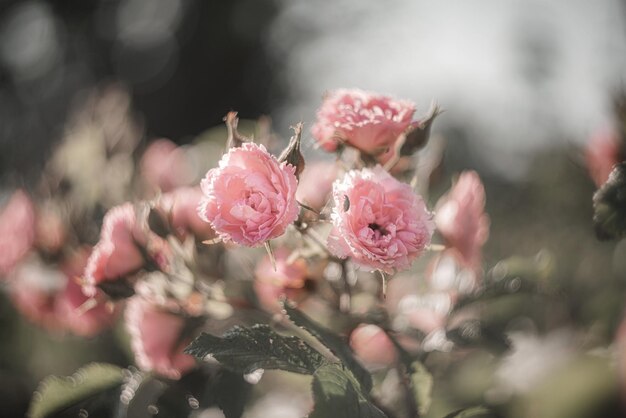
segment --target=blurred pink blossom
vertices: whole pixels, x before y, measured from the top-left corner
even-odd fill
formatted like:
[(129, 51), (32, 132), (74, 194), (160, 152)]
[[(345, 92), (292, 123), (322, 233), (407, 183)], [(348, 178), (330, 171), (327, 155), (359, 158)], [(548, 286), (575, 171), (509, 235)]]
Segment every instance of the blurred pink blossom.
[(412, 294), (404, 296), (398, 304), (398, 315), (406, 320), (409, 326), (421, 331), (427, 335), (444, 327), (447, 321), (448, 315), (454, 302), (450, 294), (446, 292), (440, 292), (435, 291), (423, 294)]
[(205, 196), (198, 210), (201, 218), (210, 223), (222, 240), (252, 247), (260, 245), (270, 239), (278, 237), (284, 233), (288, 225), (296, 220), (299, 210), (295, 196), (297, 184), (294, 167), (284, 162), (280, 164), (276, 158), (267, 152), (264, 146), (245, 142), (241, 147), (232, 148), (220, 159), (219, 168), (210, 169), (200, 185)]
[(485, 192), (484, 187), (477, 173), (473, 171), (466, 171), (461, 174), (456, 182), (448, 193), (440, 199), (437, 205), (435, 220), (437, 227), (449, 246), (457, 250), (465, 265), (480, 272), (482, 261), (482, 247), (489, 237), (489, 217), (484, 213), (485, 203)]
[(426, 274), (430, 287), (434, 290), (448, 292), (455, 296), (472, 293), (478, 287), (482, 272), (479, 266), (468, 266), (463, 257), (455, 248), (448, 248), (432, 259), (427, 269)]
[(198, 213), (198, 208), (203, 197), (202, 192), (199, 187), (181, 187), (161, 196), (158, 207), (165, 212), (171, 226), (179, 238), (184, 238), (189, 232), (202, 240), (207, 240), (212, 238), (216, 235), (210, 224), (201, 219)]
[(90, 257), (85, 270), (85, 282), (83, 288), (86, 295), (93, 296), (96, 290), (96, 286), (105, 281), (116, 281), (140, 269), (146, 261), (144, 254), (149, 255), (160, 268), (167, 263), (167, 252), (166, 243), (154, 233), (148, 233), (138, 220), (132, 203), (126, 203), (110, 209), (104, 217), (100, 238)]
[(340, 89), (328, 93), (317, 113), (317, 120), (311, 130), (312, 134), (322, 148), (330, 152), (336, 150), (339, 144), (345, 143), (370, 155), (377, 155), (386, 151), (394, 144), (398, 136), (408, 128), (416, 108), (412, 102), (403, 100), (395, 100), (389, 97), (356, 89)]
[(61, 272), (45, 265), (38, 261), (28, 261), (19, 266), (13, 271), (9, 285), (9, 290), (13, 304), (22, 315), (31, 322), (36, 324), (49, 331), (61, 331), (63, 327), (62, 317), (58, 315), (56, 301), (57, 295), (61, 293), (67, 285), (67, 277)]
[(585, 153), (587, 167), (591, 176), (597, 187), (602, 186), (607, 180), (611, 171), (616, 164), (622, 161), (624, 157), (621, 147), (623, 146), (617, 133), (614, 129), (603, 128), (597, 131), (593, 134), (586, 148)]
[(375, 325), (369, 324), (361, 324), (350, 334), (350, 345), (359, 360), (365, 365), (370, 368), (376, 368), (393, 365), (397, 358), (396, 348), (383, 329)]
[(0, 214), (0, 275), (4, 276), (11, 272), (16, 266), (32, 248), (35, 237), (35, 212), (33, 204), (28, 195), (22, 190), (18, 190), (13, 194)]
[(298, 301), (306, 294), (305, 283), (308, 275), (307, 264), (304, 259), (299, 258), (288, 264), (288, 258), (292, 252), (287, 248), (283, 247), (274, 251), (276, 266), (275, 271), (269, 256), (265, 256), (258, 264), (255, 270), (255, 277), (254, 288), (260, 303), (263, 307), (270, 311), (276, 312), (280, 310), (279, 300), (282, 296), (294, 301)]
[(333, 229), (328, 239), (329, 250), (341, 258), (350, 257), (357, 265), (370, 270), (378, 269), (391, 274), (394, 269), (401, 270), (409, 268), (413, 260), (419, 256), (430, 242), (434, 227), (434, 222), (421, 197), (415, 194), (410, 186), (395, 179), (379, 165), (372, 169), (352, 170), (333, 184), (333, 197), (335, 206), (332, 215)]
[(319, 161), (306, 165), (304, 170), (300, 175), (296, 197), (300, 202), (305, 204), (318, 211), (322, 209), (326, 204), (332, 190), (332, 185), (338, 174), (339, 170), (336, 163), (325, 161)]
[(185, 155), (183, 150), (170, 140), (166, 139), (159, 139), (154, 141), (148, 146), (143, 155), (140, 162), (140, 172), (149, 187), (155, 191), (167, 192), (181, 186), (189, 185), (194, 181), (193, 174), (190, 168), (189, 162)]
[(185, 338), (182, 334), (185, 328), (185, 318), (148, 301), (138, 296), (134, 296), (128, 301), (125, 314), (126, 325), (131, 338), (131, 346), (136, 358), (137, 365), (143, 370), (151, 371), (171, 379), (179, 379), (185, 373), (195, 366), (195, 361), (193, 357), (183, 353), (184, 348), (190, 343), (190, 338)]
[(117, 315), (117, 310), (108, 308), (105, 304), (96, 302), (96, 305), (82, 312), (83, 306), (89, 298), (82, 293), (78, 279), (83, 270), (90, 251), (82, 249), (63, 262), (58, 270), (49, 267), (36, 260), (32, 260), (19, 267), (15, 272), (10, 283), (10, 291), (13, 302), (18, 311), (30, 321), (49, 331), (69, 331), (76, 335), (88, 337), (99, 333), (113, 324)]

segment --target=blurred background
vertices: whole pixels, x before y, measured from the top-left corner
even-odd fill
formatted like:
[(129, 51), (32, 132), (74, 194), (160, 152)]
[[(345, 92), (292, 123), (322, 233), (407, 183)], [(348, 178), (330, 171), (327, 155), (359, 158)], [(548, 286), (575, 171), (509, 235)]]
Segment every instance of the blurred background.
[[(198, 0), (58, 0), (0, 0), (0, 186), (5, 196), (16, 187), (33, 189), (54, 147), (64, 138), (68, 122), (93, 89), (115, 83), (129, 91), (133, 113), (143, 126), (143, 143), (162, 136), (182, 145), (193, 141), (209, 128), (221, 124), (225, 113), (236, 109), (244, 120), (270, 115), (276, 131), (287, 137), (290, 125), (302, 120), (310, 128), (324, 91), (341, 87), (356, 87), (412, 100), (418, 104), (417, 116), (425, 114), (433, 100), (446, 109), (433, 126), (433, 135), (446, 145), (442, 167), (435, 178), (430, 204), (449, 186), (452, 174), (464, 169), (476, 169), (485, 183), (492, 233), (484, 251), (487, 267), (513, 254), (529, 258), (542, 251), (554, 260), (554, 278), (567, 291), (572, 323), (599, 327), (599, 341), (611, 343), (622, 316), (623, 296), (602, 285), (608, 282), (621, 286), (626, 274), (626, 243), (598, 243), (591, 222), (594, 185), (585, 168), (583, 148), (594, 132), (616, 124), (613, 102), (626, 83), (626, 4), (617, 0), (522, 0), (437, 1), (316, 0), (298, 1), (240, 0), (207, 2)], [(18, 317), (4, 297), (0, 309), (0, 416), (22, 416), (36, 383), (49, 373), (68, 374), (91, 359), (128, 365), (128, 356), (111, 341), (119, 338), (109, 333), (92, 340), (63, 341), (47, 336)], [(319, 154), (307, 129), (304, 139), (307, 157)]]

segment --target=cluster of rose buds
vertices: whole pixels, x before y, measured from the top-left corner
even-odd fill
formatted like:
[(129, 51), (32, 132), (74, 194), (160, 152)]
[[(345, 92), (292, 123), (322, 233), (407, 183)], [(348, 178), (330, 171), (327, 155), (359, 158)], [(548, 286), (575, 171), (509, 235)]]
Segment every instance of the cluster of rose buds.
[[(294, 135), (282, 153), (271, 154), (268, 138), (253, 139), (238, 132), (238, 119), (233, 111), (225, 119), (228, 130), (227, 148), (217, 164), (201, 178), (188, 157), (202, 148), (179, 147), (164, 138), (151, 143), (141, 154), (135, 170), (138, 182), (120, 181), (117, 195), (130, 197), (110, 204), (113, 197), (99, 194), (61, 219), (45, 202), (38, 208), (22, 190), (15, 193), (0, 215), (0, 273), (7, 277), (17, 307), (24, 315), (48, 329), (63, 329), (90, 336), (110, 325), (122, 309), (138, 367), (177, 380), (197, 363), (182, 351), (197, 332), (208, 327), (220, 328), (220, 321), (247, 310), (272, 316), (281, 312), (279, 301), (286, 298), (303, 306), (315, 299), (345, 312), (351, 310), (350, 294), (365, 289), (355, 278), (365, 275), (379, 285), (373, 296), (382, 307), (386, 280), (400, 272), (414, 281), (428, 284), (430, 294), (411, 292), (387, 301), (390, 312), (426, 334), (443, 326), (452, 301), (441, 308), (442, 294), (453, 300), (460, 294), (473, 291), (480, 283), (483, 245), (488, 237), (489, 221), (484, 212), (485, 196), (483, 185), (475, 172), (462, 173), (450, 192), (441, 199), (434, 214), (416, 188), (414, 160), (427, 143), (431, 125), (439, 111), (436, 106), (424, 120), (413, 120), (415, 106), (409, 102), (358, 90), (339, 90), (327, 94), (310, 133), (321, 148), (335, 155), (335, 161), (319, 160), (306, 165), (300, 149), (303, 134), (302, 123), (294, 126)], [(365, 363), (388, 365), (397, 358), (386, 328), (362, 324), (353, 331), (350, 345)], [(427, 253), (437, 228), (444, 242), (444, 251), (430, 253), (426, 283), (414, 263)], [(132, 138), (130, 146), (104, 145), (103, 165), (112, 164), (111, 154), (126, 162), (139, 144)], [(79, 226), (88, 231), (96, 208), (106, 209), (97, 239), (73, 232)], [(73, 149), (66, 145), (61, 152), (72, 156)], [(55, 177), (71, 176), (72, 167)], [(70, 180), (79, 185), (84, 179), (77, 177)]]

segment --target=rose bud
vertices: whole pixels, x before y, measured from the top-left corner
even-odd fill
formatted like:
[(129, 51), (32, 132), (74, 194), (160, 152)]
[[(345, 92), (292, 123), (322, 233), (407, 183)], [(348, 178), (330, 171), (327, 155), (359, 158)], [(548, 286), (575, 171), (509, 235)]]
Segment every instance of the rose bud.
[(300, 177), (296, 194), (296, 197), (298, 201), (318, 211), (322, 210), (326, 204), (332, 190), (332, 185), (336, 178), (339, 171), (336, 164), (328, 161), (319, 161), (306, 166)]
[(311, 130), (313, 136), (321, 147), (330, 152), (334, 151), (342, 144), (349, 145), (367, 154), (374, 156), (381, 154), (392, 148), (396, 140), (409, 126), (415, 110), (414, 104), (408, 101), (400, 100), (395, 100), (389, 97), (356, 89), (352, 90), (340, 89), (327, 94), (317, 113), (317, 120)]
[(184, 348), (191, 342), (191, 338), (182, 335), (186, 327), (186, 321), (184, 317), (143, 299), (137, 295), (128, 300), (125, 315), (126, 325), (131, 338), (131, 345), (138, 367), (145, 371), (151, 371), (168, 378), (177, 380), (185, 373), (193, 368), (196, 364), (193, 357), (183, 353)]
[(437, 227), (449, 246), (457, 250), (461, 256), (465, 266), (470, 267), (476, 271), (480, 271), (482, 260), (482, 247), (488, 238), (489, 232), (489, 217), (484, 213), (485, 203), (485, 192), (484, 187), (477, 173), (473, 171), (462, 172), (450, 191), (440, 199), (437, 205), (435, 220)]
[(430, 242), (434, 227), (434, 222), (421, 197), (416, 194), (410, 186), (395, 179), (379, 165), (372, 169), (352, 170), (333, 184), (333, 198), (335, 205), (331, 216), (334, 227), (328, 239), (329, 251), (341, 258), (351, 257), (357, 266), (370, 270), (380, 270), (388, 273), (409, 268), (413, 260), (419, 256)]
[(588, 170), (597, 187), (602, 186), (607, 180), (614, 166), (623, 160), (624, 154), (622, 149), (623, 144), (618, 135), (613, 129), (605, 128), (594, 133), (591, 138), (585, 150), (585, 156)]
[(397, 359), (397, 355), (396, 348), (383, 329), (375, 325), (369, 324), (361, 324), (350, 334), (350, 345), (359, 360), (370, 369), (376, 369), (392, 365)]
[(307, 292), (305, 285), (308, 278), (308, 270), (306, 260), (299, 258), (289, 263), (288, 261), (291, 251), (287, 248), (283, 247), (278, 249), (274, 252), (276, 268), (275, 270), (269, 255), (267, 255), (259, 262), (255, 270), (255, 277), (254, 288), (260, 303), (267, 311), (278, 312), (281, 310), (279, 300), (284, 297), (293, 301), (300, 301), (306, 296)]
[(174, 143), (167, 139), (158, 139), (150, 144), (145, 151), (140, 162), (140, 172), (142, 177), (151, 190), (156, 191), (167, 192), (181, 186), (190, 185), (194, 180), (193, 171), (189, 168), (190, 164), (183, 150)]
[(276, 158), (267, 152), (264, 146), (245, 142), (241, 147), (231, 148), (221, 159), (217, 168), (209, 170), (201, 185), (204, 197), (198, 210), (200, 217), (210, 224), (223, 241), (251, 247), (262, 245), (267, 241), (283, 234), (288, 226), (296, 220), (299, 210), (295, 196), (297, 184), (294, 167), (285, 162), (279, 163)]
[(33, 204), (27, 194), (21, 190), (17, 190), (11, 197), (0, 214), (0, 275), (4, 276), (11, 272), (32, 248), (35, 236), (35, 213)]

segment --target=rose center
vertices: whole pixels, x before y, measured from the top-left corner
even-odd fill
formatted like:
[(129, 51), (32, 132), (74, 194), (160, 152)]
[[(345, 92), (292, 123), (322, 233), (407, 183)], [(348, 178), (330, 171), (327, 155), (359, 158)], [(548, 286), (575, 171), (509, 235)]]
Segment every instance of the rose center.
[(371, 230), (375, 232), (378, 231), (380, 235), (386, 235), (389, 233), (385, 228), (380, 225), (376, 223), (372, 223), (368, 224), (368, 226)]

